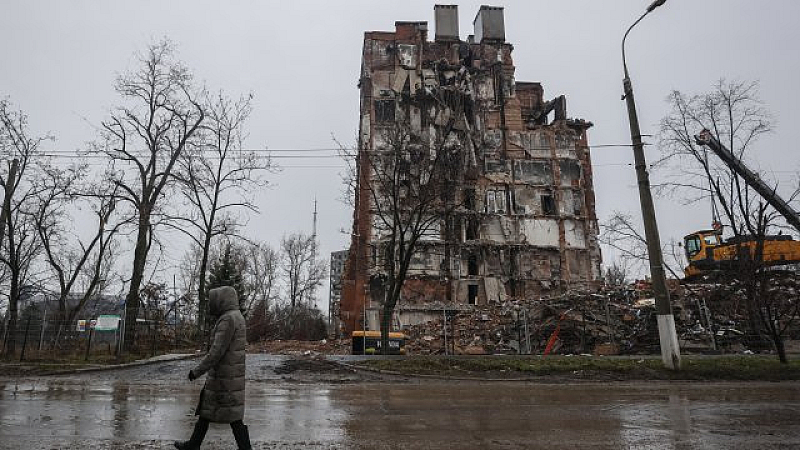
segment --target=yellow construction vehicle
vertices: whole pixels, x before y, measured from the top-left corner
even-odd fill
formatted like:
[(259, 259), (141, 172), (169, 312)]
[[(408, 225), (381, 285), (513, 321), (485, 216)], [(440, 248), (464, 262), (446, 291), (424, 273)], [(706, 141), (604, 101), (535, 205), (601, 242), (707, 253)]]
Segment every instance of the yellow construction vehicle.
[[(734, 262), (754, 258), (758, 240), (751, 236), (735, 237), (722, 242), (722, 226), (716, 222), (714, 229), (695, 232), (684, 238), (684, 246), (689, 265), (685, 270), (685, 278), (691, 278), (715, 271), (725, 271), (734, 267)], [(728, 166), (759, 194), (795, 228), (800, 232), (800, 214), (796, 211), (755, 173), (750, 170), (746, 165), (723, 145), (708, 131), (708, 130), (704, 130), (694, 137), (698, 145), (707, 146)], [(776, 266), (800, 263), (800, 241), (794, 241), (790, 235), (772, 235), (763, 238), (763, 264), (767, 266)]]
[[(723, 242), (721, 229), (698, 231), (684, 237), (684, 246), (689, 264), (685, 269), (685, 278), (690, 279), (716, 271), (725, 271), (733, 268), (735, 262), (747, 258), (754, 258), (758, 240), (748, 237), (733, 238)], [(787, 235), (777, 235), (773, 236), (765, 236), (763, 244), (763, 264), (767, 266), (776, 266), (800, 263), (800, 241), (796, 241)]]

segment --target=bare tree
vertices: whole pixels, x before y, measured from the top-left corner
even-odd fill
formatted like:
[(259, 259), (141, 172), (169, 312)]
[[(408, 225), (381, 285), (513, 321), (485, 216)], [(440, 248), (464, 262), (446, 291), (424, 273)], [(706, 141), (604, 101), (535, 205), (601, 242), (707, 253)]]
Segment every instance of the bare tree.
[(249, 314), (256, 308), (262, 309), (265, 315), (268, 314), (270, 308), (279, 297), (279, 287), (278, 272), (280, 260), (280, 254), (265, 242), (248, 244), (246, 255), (248, 261), (245, 279), (251, 293), (248, 306)]
[(178, 267), (178, 272), (177, 279), (180, 283), (179, 288), (183, 295), (182, 295), (185, 306), (192, 305), (192, 313), (196, 313), (195, 309), (197, 305), (197, 293), (199, 282), (199, 265), (202, 253), (202, 249), (196, 244), (192, 243), (180, 261)]
[(372, 275), (371, 291), (382, 291), (383, 295), (371, 294), (382, 304), (381, 323), (383, 352), (389, 352), (388, 339), (395, 307), (398, 303), (412, 260), (419, 250), (422, 237), (433, 234), (438, 239), (441, 226), (458, 205), (455, 196), (455, 187), (460, 168), (465, 166), (460, 144), (448, 139), (459, 116), (451, 113), (451, 118), (443, 128), (435, 131), (436, 136), (426, 136), (414, 132), (408, 123), (399, 121), (381, 131), (380, 145), (374, 150), (361, 152), (359, 162), (366, 170), (366, 174), (359, 178), (359, 188), (366, 191), (375, 223), (375, 245), (377, 250), (379, 272)]
[(667, 178), (658, 188), (684, 197), (686, 203), (710, 201), (714, 220), (722, 222), (736, 236), (747, 234), (757, 235), (757, 213), (759, 196), (733, 169), (722, 162), (705, 147), (695, 143), (695, 135), (707, 128), (717, 140), (725, 145), (739, 159), (747, 162), (759, 138), (772, 130), (770, 115), (758, 96), (758, 82), (729, 82), (721, 79), (710, 92), (689, 96), (679, 91), (673, 91), (667, 99), (673, 111), (661, 121), (659, 141), (663, 156), (655, 165), (661, 167)]
[[(769, 270), (764, 263), (764, 249), (768, 229), (775, 218), (775, 212), (768, 212), (768, 208), (762, 201), (755, 214), (756, 234), (750, 238), (755, 241), (755, 251), (744, 257), (743, 248), (737, 243), (737, 255), (743, 255), (736, 260), (736, 277), (744, 287), (752, 327), (759, 335), (763, 329), (775, 350), (781, 363), (788, 363), (784, 341), (785, 334), (800, 312), (800, 300), (797, 293), (797, 272), (792, 273), (788, 278), (794, 282), (788, 289), (782, 286), (787, 277), (782, 273)], [(757, 325), (752, 323), (757, 321)]]
[[(54, 343), (57, 344), (65, 328), (72, 323), (89, 300), (100, 293), (109, 277), (109, 272), (113, 261), (111, 253), (114, 246), (114, 238), (124, 222), (111, 223), (116, 200), (107, 183), (99, 183), (89, 189), (80, 185), (86, 175), (86, 165), (62, 169), (46, 167), (37, 181), (38, 208), (31, 214), (44, 251), (46, 264), (55, 280), (58, 306), (58, 326)], [(75, 219), (69, 210), (76, 210), (88, 205), (96, 218), (97, 224), (93, 232), (85, 240), (68, 225)], [(69, 298), (77, 294), (78, 300), (75, 305), (69, 307)]]
[(788, 363), (785, 345), (784, 341), (789, 329), (800, 313), (800, 299), (797, 294), (797, 272), (793, 273), (789, 279), (792, 283), (787, 286), (782, 285), (786, 280), (774, 280), (774, 274), (764, 270), (757, 272), (758, 277), (755, 284), (757, 294), (759, 319), (763, 325), (768, 337), (772, 342), (781, 363)]
[(290, 312), (294, 312), (298, 305), (304, 305), (314, 298), (318, 288), (322, 286), (323, 281), (327, 274), (327, 264), (323, 261), (317, 259), (315, 250), (316, 244), (314, 237), (301, 234), (292, 234), (283, 238), (281, 242), (281, 268), (284, 278), (286, 294), (290, 307)]
[(252, 200), (254, 190), (267, 184), (262, 175), (271, 168), (270, 159), (242, 147), (246, 135), (244, 124), (251, 112), (251, 96), (244, 97), (235, 102), (220, 93), (205, 102), (206, 118), (202, 128), (202, 144), (184, 153), (179, 161), (179, 170), (174, 173), (185, 201), (181, 213), (171, 215), (169, 225), (189, 237), (201, 251), (198, 273), (198, 329), (202, 330), (206, 321), (207, 307), (206, 277), (208, 270), (209, 256), (214, 238), (221, 236), (233, 236), (244, 220), (240, 213), (257, 212), (257, 208)]
[(0, 166), (0, 181), (5, 193), (2, 215), (4, 233), (0, 237), (0, 261), (6, 269), (7, 289), (3, 289), (8, 299), (8, 315), (5, 351), (9, 358), (15, 351), (19, 302), (24, 288), (35, 281), (34, 264), (42, 249), (31, 214), (37, 207), (36, 185), (33, 181), (45, 163), (40, 147), (49, 136), (33, 136), (28, 125), (28, 117), (23, 112), (15, 110), (7, 99), (0, 99), (0, 156), (12, 164)]
[(205, 118), (205, 111), (192, 85), (190, 70), (174, 59), (173, 47), (168, 40), (149, 46), (146, 52), (138, 58), (139, 68), (118, 77), (114, 90), (123, 98), (123, 105), (114, 110), (108, 120), (102, 123), (104, 144), (98, 149), (110, 159), (107, 176), (117, 187), (117, 201), (126, 204), (135, 223), (135, 247), (128, 292), (126, 298), (126, 316), (124, 338), (126, 350), (135, 345), (136, 319), (139, 311), (140, 299), (139, 291), (143, 281), (149, 253), (153, 242), (156, 219), (168, 190), (175, 182), (174, 176), (181, 157), (187, 149), (197, 146), (200, 127)]
[[(647, 244), (643, 232), (631, 215), (615, 211), (608, 220), (600, 224), (600, 242), (615, 250), (620, 261), (620, 267), (625, 267), (626, 274), (631, 269), (642, 269), (649, 261), (647, 253)], [(676, 279), (682, 278), (685, 259), (677, 241), (671, 239), (663, 246), (662, 251), (665, 257), (663, 262), (667, 271)]]
[[(772, 130), (770, 115), (759, 98), (757, 82), (729, 82), (721, 79), (711, 92), (691, 96), (675, 91), (668, 98), (673, 111), (661, 121), (660, 144), (665, 153), (659, 164), (666, 167), (672, 175), (663, 186), (687, 196), (687, 202), (709, 201), (712, 207), (713, 219), (729, 230), (728, 244), (736, 247), (733, 264), (726, 273), (744, 284), (751, 331), (756, 345), (761, 341), (762, 330), (766, 330), (776, 349), (782, 362), (786, 362), (782, 338), (783, 332), (796, 317), (797, 309), (793, 306), (783, 312), (778, 312), (784, 305), (774, 301), (771, 295), (775, 273), (767, 269), (764, 259), (764, 245), (779, 216), (734, 170), (695, 142), (695, 135), (705, 129), (744, 163), (752, 166), (751, 156), (760, 137)], [(792, 201), (797, 195), (798, 190), (791, 194)], [(776, 319), (782, 324), (778, 328), (775, 324)]]

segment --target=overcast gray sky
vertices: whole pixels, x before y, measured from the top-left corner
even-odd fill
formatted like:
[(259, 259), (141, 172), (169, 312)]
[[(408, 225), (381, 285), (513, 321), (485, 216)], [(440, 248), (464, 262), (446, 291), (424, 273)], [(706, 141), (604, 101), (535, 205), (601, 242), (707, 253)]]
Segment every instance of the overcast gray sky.
[[(112, 88), (115, 75), (133, 65), (133, 53), (165, 35), (176, 43), (179, 56), (210, 89), (255, 94), (248, 147), (268, 146), (273, 149), (332, 148), (332, 135), (349, 143), (355, 135), (358, 121), (358, 91), (356, 87), (364, 30), (393, 30), (395, 20), (427, 20), (433, 30), (433, 2), (427, 1), (135, 1), (0, 1), (0, 92), (29, 114), (33, 130), (53, 133), (57, 139), (51, 148), (77, 150), (96, 135), (91, 124), (98, 124), (117, 100)], [(628, 56), (644, 134), (656, 134), (659, 119), (668, 112), (664, 99), (673, 88), (696, 93), (708, 90), (719, 77), (761, 81), (761, 97), (776, 119), (775, 132), (761, 141), (758, 148), (760, 169), (774, 173), (786, 185), (796, 177), (800, 161), (792, 131), (797, 125), (800, 100), (800, 2), (793, 0), (670, 0), (638, 26), (629, 39)], [(624, 102), (620, 101), (622, 72), (619, 42), (625, 29), (648, 5), (650, 0), (527, 0), (491, 3), (505, 8), (506, 37), (513, 45), (518, 81), (542, 81), (546, 96), (567, 95), (569, 115), (594, 121), (589, 144), (630, 143)], [(277, 244), (284, 233), (310, 230), (314, 197), (319, 200), (319, 233), (323, 255), (346, 246), (348, 237), (338, 231), (349, 227), (352, 212), (340, 201), (339, 169), (298, 167), (341, 165), (337, 159), (278, 161), (286, 168), (271, 179), (275, 186), (256, 195), (261, 214), (250, 219), (247, 234)], [(601, 220), (615, 210), (639, 212), (629, 148), (599, 148), (593, 151), (597, 212)], [(671, 199), (656, 199), (663, 241), (711, 224), (709, 205), (684, 206)], [(462, 39), (472, 32), (472, 20), (481, 2), (463, 1), (458, 3)], [(169, 256), (176, 261), (183, 253), (183, 248), (173, 248)], [(647, 148), (650, 161), (658, 156), (657, 146)]]

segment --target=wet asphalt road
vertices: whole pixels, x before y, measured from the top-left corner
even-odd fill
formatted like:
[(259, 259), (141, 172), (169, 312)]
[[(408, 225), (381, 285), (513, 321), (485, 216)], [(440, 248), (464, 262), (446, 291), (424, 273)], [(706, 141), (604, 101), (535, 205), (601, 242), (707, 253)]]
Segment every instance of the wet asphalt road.
[[(250, 427), (255, 449), (638, 449), (800, 449), (800, 384), (796, 383), (496, 383), (421, 381), (384, 378), (341, 370), (319, 370), (312, 367), (285, 365), (285, 358), (249, 354), (246, 422)], [(194, 420), (193, 411), (202, 382), (189, 383), (184, 377), (195, 361), (180, 361), (135, 368), (78, 375), (24, 379), (0, 379), (0, 449), (168, 449), (172, 440), (189, 437)], [(228, 426), (212, 426), (205, 449), (235, 448)]]

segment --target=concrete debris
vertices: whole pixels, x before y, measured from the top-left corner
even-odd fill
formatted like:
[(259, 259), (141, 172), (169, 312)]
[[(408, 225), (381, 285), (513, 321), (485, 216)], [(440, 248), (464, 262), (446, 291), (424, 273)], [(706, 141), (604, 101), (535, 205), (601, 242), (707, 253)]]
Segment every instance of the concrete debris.
[[(552, 339), (551, 354), (584, 354), (605, 355), (658, 353), (659, 342), (654, 299), (648, 283), (638, 282), (628, 286), (590, 291), (571, 291), (565, 294), (528, 301), (511, 300), (454, 311), (429, 322), (403, 327), (408, 337), (406, 347), (409, 354), (541, 354)], [(763, 339), (754, 339), (750, 332), (744, 290), (738, 282), (720, 284), (671, 284), (671, 298), (682, 351), (690, 353), (734, 352), (739, 353), (770, 349)], [(783, 295), (796, 299), (800, 290), (796, 279), (780, 280), (774, 288)], [(796, 324), (788, 331), (787, 339), (800, 339), (800, 327)]]

